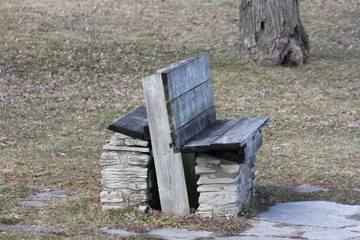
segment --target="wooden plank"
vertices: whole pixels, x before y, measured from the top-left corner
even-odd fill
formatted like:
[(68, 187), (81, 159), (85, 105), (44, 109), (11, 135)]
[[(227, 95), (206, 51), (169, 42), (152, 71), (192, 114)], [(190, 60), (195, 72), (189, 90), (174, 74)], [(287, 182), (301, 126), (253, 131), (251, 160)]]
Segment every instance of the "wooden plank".
[(210, 145), (210, 149), (215, 150), (226, 150), (239, 149), (245, 145), (262, 127), (266, 125), (269, 120), (269, 117), (257, 117), (253, 118), (246, 118), (240, 119), (240, 121), (228, 131), (220, 137)]
[(242, 151), (240, 150), (237, 150), (233, 151), (211, 151), (206, 153), (213, 156), (219, 158), (231, 161), (238, 163), (243, 163), (244, 161), (243, 156), (240, 152)]
[(112, 123), (108, 126), (108, 129), (112, 131), (121, 133), (127, 135), (131, 137), (142, 139), (144, 140), (145, 139), (144, 134), (147, 124), (148, 125), (146, 109), (144, 106), (139, 106), (133, 110)]
[(241, 150), (241, 155), (244, 162), (248, 161), (254, 154), (255, 156), (256, 151), (262, 146), (263, 140), (263, 136), (262, 134), (258, 132), (259, 133), (255, 133), (254, 139), (251, 142), (247, 143), (245, 148)]
[(241, 119), (229, 119), (227, 120), (218, 120), (216, 121), (202, 132), (196, 136), (188, 142), (186, 142), (181, 151), (185, 153), (190, 152), (203, 152), (209, 150), (210, 150), (210, 145), (230, 129), (236, 125), (240, 120)]
[(161, 74), (156, 74), (151, 76), (147, 77), (142, 80), (144, 93), (146, 102), (146, 106), (151, 138), (153, 154), (157, 179), (160, 201), (162, 210), (165, 214), (176, 215), (185, 215), (190, 213), (185, 177), (181, 153), (174, 153), (170, 130), (169, 122), (165, 99), (164, 88), (162, 82)]
[(215, 122), (216, 118), (216, 114), (215, 107), (211, 107), (211, 108), (204, 112), (200, 115), (191, 121), (181, 127), (175, 131), (172, 131), (171, 134), (173, 143), (177, 146), (180, 151), (182, 151), (182, 148), (186, 142), (187, 142), (195, 136), (197, 135), (209, 126)]
[(196, 154), (192, 153), (187, 153), (189, 154), (182, 154), (184, 169), (186, 179), (187, 191), (188, 191), (189, 203), (190, 207), (195, 209), (198, 208), (198, 202), (199, 194), (197, 190), (197, 182), (199, 178), (199, 176), (197, 176), (195, 172), (196, 160)]
[(166, 100), (170, 101), (189, 91), (190, 90), (208, 80), (211, 79), (210, 65), (209, 60), (208, 54), (204, 53), (192, 58), (183, 61), (176, 65), (173, 65), (168, 68), (161, 70), (161, 74), (165, 91)]
[(143, 131), (144, 129), (144, 140), (150, 140), (151, 138), (150, 139), (150, 134), (149, 125), (145, 125)]
[(190, 121), (194, 119), (210, 108), (214, 106), (214, 100), (212, 84), (211, 79), (201, 84), (180, 96), (176, 98), (171, 101), (167, 102), (168, 111), (170, 115), (170, 126), (173, 132)]

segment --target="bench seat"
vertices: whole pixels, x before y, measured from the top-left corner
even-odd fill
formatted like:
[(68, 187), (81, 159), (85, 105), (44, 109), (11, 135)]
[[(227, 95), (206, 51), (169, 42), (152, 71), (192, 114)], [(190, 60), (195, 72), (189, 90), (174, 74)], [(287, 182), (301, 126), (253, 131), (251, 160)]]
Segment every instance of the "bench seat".
[[(252, 118), (231, 119), (223, 120), (217, 120), (200, 133), (184, 144), (184, 146), (179, 150), (183, 153), (198, 153), (212, 151), (227, 151), (231, 152), (245, 147), (246, 145), (262, 127), (268, 123), (270, 117), (256, 117)], [(149, 140), (150, 138), (149, 128), (147, 118), (146, 107), (140, 106), (123, 116), (109, 125), (108, 129), (113, 131), (144, 140)]]
[(148, 126), (146, 107), (142, 106), (139, 106), (115, 121), (108, 126), (108, 129), (114, 132), (121, 133), (131, 137), (137, 138), (143, 140), (150, 140), (149, 125)]
[(181, 150), (181, 152), (186, 153), (193, 153), (204, 152), (213, 150), (224, 151), (232, 151), (237, 150), (243, 148), (262, 127), (266, 125), (269, 120), (269, 117), (255, 117), (253, 118), (230, 119), (224, 120), (217, 120), (207, 128), (199, 134), (186, 143)]

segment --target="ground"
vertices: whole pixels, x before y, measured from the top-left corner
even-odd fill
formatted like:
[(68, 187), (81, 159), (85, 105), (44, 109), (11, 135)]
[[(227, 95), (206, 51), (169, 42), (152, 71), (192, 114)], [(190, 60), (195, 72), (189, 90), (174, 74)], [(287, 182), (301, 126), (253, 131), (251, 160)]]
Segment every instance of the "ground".
[[(310, 39), (310, 59), (306, 65), (296, 68), (261, 68), (248, 61), (239, 62), (236, 49), (238, 34), (238, 1), (232, 0), (183, 1), (167, 0), (122, 0), (57, 1), (13, 0), (0, 5), (0, 113), (0, 183), (11, 187), (0, 191), (0, 226), (14, 223), (66, 229), (66, 234), (22, 234), (3, 232), (9, 239), (28, 238), (48, 238), (98, 239), (104, 236), (99, 228), (138, 224), (139, 229), (161, 225), (179, 224), (180, 220), (175, 220), (159, 215), (139, 216), (132, 211), (120, 212), (103, 212), (99, 200), (99, 193), (101, 189), (99, 160), (102, 146), (112, 133), (106, 130), (109, 123), (135, 107), (144, 103), (140, 79), (171, 63), (179, 61), (205, 51), (210, 53), (218, 119), (260, 116), (271, 116), (271, 122), (265, 129), (263, 146), (258, 155), (258, 194), (251, 209), (244, 213), (250, 215), (268, 204), (297, 200), (328, 200), (350, 204), (360, 204), (360, 192), (352, 190), (360, 187), (359, 117), (360, 57), (360, 6), (357, 0), (340, 1), (299, 0), (302, 20)], [(46, 208), (37, 208), (15, 204), (35, 193), (29, 184), (70, 190), (76, 193), (62, 201), (53, 200)], [(320, 185), (330, 189), (326, 192), (307, 194), (294, 193), (289, 189), (302, 184)], [(191, 221), (190, 227), (196, 228), (205, 225), (202, 221), (198, 224)], [(21, 218), (7, 218), (16, 214)]]

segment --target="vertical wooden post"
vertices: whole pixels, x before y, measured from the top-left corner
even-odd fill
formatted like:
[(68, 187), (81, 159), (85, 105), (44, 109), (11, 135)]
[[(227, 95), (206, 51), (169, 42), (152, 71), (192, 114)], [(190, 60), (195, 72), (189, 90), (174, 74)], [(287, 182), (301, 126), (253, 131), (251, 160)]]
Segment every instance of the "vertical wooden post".
[(189, 204), (182, 158), (181, 153), (175, 153), (174, 151), (170, 131), (170, 127), (166, 105), (164, 88), (162, 82), (161, 74), (160, 73), (146, 77), (142, 80), (147, 112), (152, 148), (159, 191), (160, 200), (162, 212), (171, 215), (185, 215), (190, 213), (190, 209)]

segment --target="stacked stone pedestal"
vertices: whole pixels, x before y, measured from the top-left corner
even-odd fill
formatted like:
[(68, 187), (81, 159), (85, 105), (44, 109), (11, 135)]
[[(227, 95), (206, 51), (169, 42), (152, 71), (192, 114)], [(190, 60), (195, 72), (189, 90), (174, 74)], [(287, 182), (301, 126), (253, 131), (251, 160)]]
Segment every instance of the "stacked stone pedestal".
[(199, 175), (198, 185), (199, 199), (199, 207), (197, 210), (197, 214), (204, 216), (213, 216), (238, 215), (244, 207), (250, 204), (251, 198), (255, 193), (255, 188), (254, 188), (256, 181), (255, 173), (256, 169), (255, 164), (256, 159), (254, 155), (246, 159), (245, 163), (238, 163), (226, 160), (205, 154), (199, 154), (196, 160), (197, 165), (195, 169), (197, 175)]
[[(153, 159), (148, 141), (145, 141), (124, 135), (116, 132), (105, 145), (102, 152), (100, 164), (103, 168), (102, 173), (102, 180), (103, 190), (100, 195), (103, 209), (114, 209), (132, 206), (141, 211), (146, 211), (148, 206), (158, 208), (159, 198), (156, 181), (156, 176)], [(245, 148), (240, 151), (239, 158), (241, 162), (230, 161), (222, 158), (227, 154), (214, 154), (223, 157), (218, 157), (207, 154), (197, 154), (196, 159), (195, 173), (189, 174), (194, 176), (194, 184), (189, 186), (199, 194), (197, 214), (203, 216), (213, 216), (238, 215), (243, 208), (250, 204), (251, 198), (255, 193), (255, 187), (256, 179), (255, 175), (256, 169), (255, 164), (256, 160), (255, 153), (260, 147), (262, 143), (262, 136), (259, 132), (248, 142)], [(186, 170), (191, 172), (192, 167)], [(195, 184), (198, 176), (197, 185)]]
[(148, 142), (127, 136), (119, 133), (115, 133), (106, 144), (103, 148), (100, 165), (103, 167), (102, 174), (102, 180), (103, 190), (100, 195), (103, 206), (103, 209), (111, 209), (122, 208), (131, 205), (141, 211), (146, 211), (148, 204), (152, 200), (155, 180), (155, 172)]

